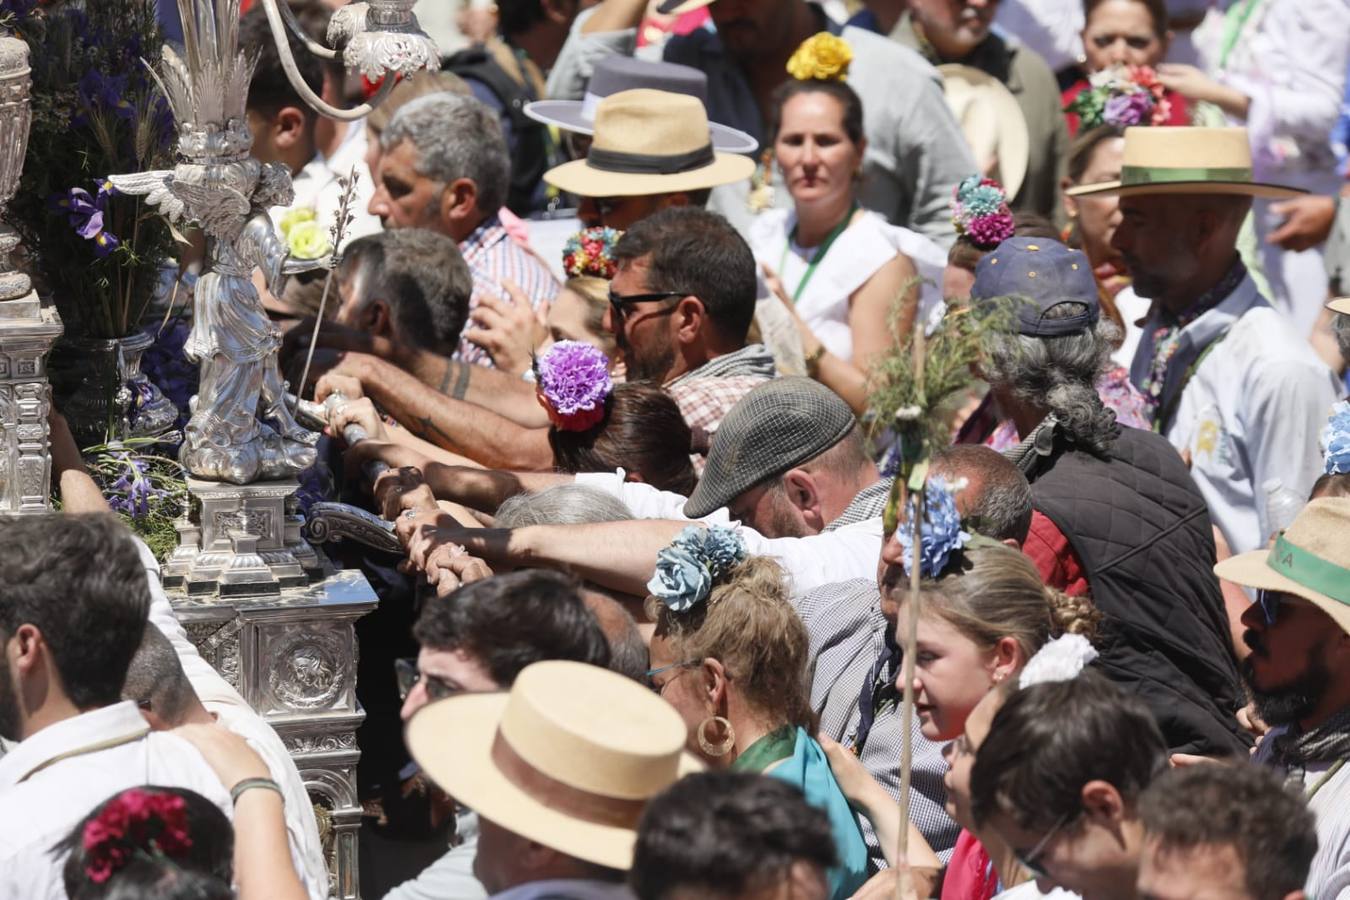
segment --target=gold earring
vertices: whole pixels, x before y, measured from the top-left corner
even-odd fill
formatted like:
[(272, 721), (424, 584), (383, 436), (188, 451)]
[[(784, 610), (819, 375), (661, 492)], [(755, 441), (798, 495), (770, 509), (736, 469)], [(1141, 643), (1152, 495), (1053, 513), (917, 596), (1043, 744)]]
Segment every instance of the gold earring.
[[(734, 730), (730, 721), (724, 717), (712, 716), (702, 721), (697, 730), (697, 740), (702, 751), (709, 756), (714, 758), (723, 756), (733, 748), (735, 739)], [(716, 723), (726, 730), (726, 738), (721, 742), (715, 745), (708, 739), (705, 733), (707, 726), (711, 723)]]

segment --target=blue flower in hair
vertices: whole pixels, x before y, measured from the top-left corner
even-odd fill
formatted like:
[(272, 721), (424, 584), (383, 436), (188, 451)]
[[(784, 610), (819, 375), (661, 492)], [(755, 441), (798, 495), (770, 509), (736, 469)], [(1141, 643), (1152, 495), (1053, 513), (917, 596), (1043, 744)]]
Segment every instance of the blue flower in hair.
[(682, 530), (672, 543), (658, 554), (655, 574), (647, 585), (649, 592), (660, 599), (672, 612), (683, 612), (708, 598), (715, 583), (731, 569), (746, 558), (746, 550), (736, 531), (720, 526), (703, 527), (689, 526)]
[[(921, 526), (920, 573), (922, 577), (935, 578), (941, 574), (953, 552), (962, 548), (970, 541), (971, 535), (962, 529), (961, 519), (955, 503), (953, 492), (942, 479), (934, 477), (928, 480), (925, 490), (925, 507), (924, 520)], [(904, 551), (902, 560), (906, 573), (910, 572), (913, 554), (913, 534), (911, 525), (903, 522), (895, 534)]]
[(1325, 446), (1325, 474), (1350, 474), (1350, 402), (1342, 401), (1334, 405), (1330, 419), (1323, 432), (1322, 439)]

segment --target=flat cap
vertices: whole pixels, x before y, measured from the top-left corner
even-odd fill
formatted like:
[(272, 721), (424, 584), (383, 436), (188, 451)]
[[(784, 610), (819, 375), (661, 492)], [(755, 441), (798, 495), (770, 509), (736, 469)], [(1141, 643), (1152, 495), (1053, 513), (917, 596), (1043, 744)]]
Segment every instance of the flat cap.
[[(1017, 332), (1025, 336), (1048, 337), (1079, 333), (1095, 325), (1100, 315), (1100, 303), (1096, 281), (1086, 255), (1051, 239), (1024, 237), (1013, 237), (1001, 243), (978, 262), (970, 296), (975, 299), (1013, 297), (1025, 300), (1017, 307)], [(1048, 312), (1066, 303), (1083, 304), (1086, 308), (1083, 312), (1063, 317), (1050, 318)]]
[(701, 518), (732, 502), (738, 496), (768, 478), (817, 457), (843, 440), (858, 423), (851, 409), (838, 395), (809, 377), (782, 377), (763, 383), (749, 392), (728, 411), (713, 436), (704, 472), (683, 510), (690, 518)]

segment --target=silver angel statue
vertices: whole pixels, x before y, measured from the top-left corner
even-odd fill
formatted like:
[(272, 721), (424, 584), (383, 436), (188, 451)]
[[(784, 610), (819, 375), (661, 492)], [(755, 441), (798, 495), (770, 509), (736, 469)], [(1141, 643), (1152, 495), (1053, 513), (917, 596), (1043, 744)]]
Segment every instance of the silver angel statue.
[(249, 155), (252, 141), (244, 110), (254, 60), (238, 50), (238, 0), (180, 0), (186, 60), (166, 46), (159, 78), (178, 124), (180, 162), (173, 170), (111, 176), (112, 183), (122, 192), (146, 196), (147, 202), (177, 226), (199, 225), (207, 235), (207, 266), (195, 289), (194, 323), (185, 350), (200, 366), (200, 381), (180, 458), (192, 476), (240, 484), (292, 476), (313, 463), (317, 435), (298, 425), (285, 403), (285, 386), (276, 363), (281, 334), (266, 314), (251, 276), (258, 269), (270, 291), (279, 295), (289, 274), (323, 266), (322, 262), (292, 261), (265, 212), (270, 205), (288, 205), (294, 199), (288, 170), (277, 164), (263, 164)]

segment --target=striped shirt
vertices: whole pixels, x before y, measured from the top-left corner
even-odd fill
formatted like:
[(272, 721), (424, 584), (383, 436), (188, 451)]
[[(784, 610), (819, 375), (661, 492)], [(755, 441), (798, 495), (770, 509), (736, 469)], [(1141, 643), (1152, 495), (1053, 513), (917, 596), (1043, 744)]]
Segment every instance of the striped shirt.
[[(509, 280), (519, 287), (536, 310), (545, 302), (552, 302), (561, 288), (544, 263), (534, 254), (511, 239), (498, 216), (494, 214), (485, 220), (464, 240), (459, 243), (459, 249), (473, 276), (473, 287), (469, 303), (469, 315), (473, 313), (483, 296), (488, 295), (508, 303), (512, 302), (501, 282)], [(462, 362), (493, 367), (492, 357), (485, 349), (462, 336), (453, 358)]]

